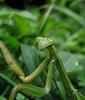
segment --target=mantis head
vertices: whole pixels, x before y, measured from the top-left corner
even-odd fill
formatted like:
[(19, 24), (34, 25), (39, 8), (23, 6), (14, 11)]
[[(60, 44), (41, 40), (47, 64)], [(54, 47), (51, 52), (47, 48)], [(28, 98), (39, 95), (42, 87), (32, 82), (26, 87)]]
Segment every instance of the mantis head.
[(54, 41), (45, 37), (39, 37), (35, 40), (37, 40), (38, 46), (40, 50), (42, 50), (49, 47), (50, 45), (51, 47), (54, 43)]

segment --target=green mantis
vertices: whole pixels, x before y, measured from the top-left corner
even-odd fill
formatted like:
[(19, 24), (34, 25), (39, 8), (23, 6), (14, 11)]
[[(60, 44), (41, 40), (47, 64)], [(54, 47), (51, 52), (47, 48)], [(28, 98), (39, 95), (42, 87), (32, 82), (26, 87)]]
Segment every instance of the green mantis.
[[(66, 70), (65, 70), (62, 62), (61, 59), (55, 49), (53, 40), (49, 39), (45, 37), (38, 37), (37, 40), (38, 45), (40, 50), (42, 50), (47, 49), (48, 51), (48, 57), (46, 58), (45, 59), (37, 68), (31, 75), (27, 76), (25, 76), (25, 74), (21, 68), (14, 59), (9, 51), (5, 45), (1, 40), (0, 43), (0, 49), (7, 63), (10, 68), (18, 77), (21, 81), (21, 83), (17, 84), (18, 85), (14, 84), (13, 83), (13, 87), (14, 87), (9, 97), (9, 100), (14, 100), (15, 97), (18, 92), (19, 94), (19, 92), (27, 96), (29, 96), (40, 97), (45, 95), (48, 94), (51, 88), (51, 85), (54, 75), (53, 73), (55, 65), (60, 74), (61, 78), (62, 81), (68, 94), (68, 95), (73, 96), (77, 97), (76, 98), (76, 100), (85, 100), (85, 97), (76, 89), (75, 89), (70, 80), (66, 72)], [(41, 87), (35, 86), (30, 83), (31, 82), (42, 73), (40, 72), (43, 72), (47, 66), (48, 70), (46, 82), (45, 87)]]

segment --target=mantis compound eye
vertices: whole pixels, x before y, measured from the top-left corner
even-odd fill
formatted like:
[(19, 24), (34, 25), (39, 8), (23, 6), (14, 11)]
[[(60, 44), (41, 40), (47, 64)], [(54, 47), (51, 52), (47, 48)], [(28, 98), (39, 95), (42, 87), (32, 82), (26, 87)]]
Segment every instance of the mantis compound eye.
[(39, 37), (35, 40), (37, 40), (38, 46), (40, 50), (42, 50), (54, 44), (54, 41), (45, 37)]

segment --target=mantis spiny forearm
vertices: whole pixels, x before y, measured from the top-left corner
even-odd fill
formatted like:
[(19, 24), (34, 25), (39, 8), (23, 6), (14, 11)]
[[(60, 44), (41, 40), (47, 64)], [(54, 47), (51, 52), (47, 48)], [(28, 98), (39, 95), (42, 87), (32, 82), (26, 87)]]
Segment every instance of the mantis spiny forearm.
[(48, 57), (37, 67), (37, 68), (33, 73), (28, 76), (25, 77), (25, 78), (21, 76), (20, 75), (20, 79), (21, 79), (23, 83), (28, 83), (35, 79), (38, 75), (39, 77), (39, 73), (40, 75), (42, 71), (43, 73), (43, 71), (47, 66), (50, 61)]
[(6, 61), (10, 68), (16, 75), (25, 77), (24, 73), (21, 68), (17, 63), (14, 58), (13, 58), (11, 53), (10, 53), (8, 49), (2, 41), (0, 41), (0, 49)]

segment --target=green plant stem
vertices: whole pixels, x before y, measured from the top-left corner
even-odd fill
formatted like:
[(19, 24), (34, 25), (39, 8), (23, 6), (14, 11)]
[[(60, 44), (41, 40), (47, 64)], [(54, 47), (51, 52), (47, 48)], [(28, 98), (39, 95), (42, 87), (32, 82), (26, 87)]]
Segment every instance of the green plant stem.
[(10, 87), (9, 84), (5, 89), (3, 93), (2, 92), (2, 96), (5, 96), (8, 91), (9, 91)]
[(44, 15), (41, 19), (36, 29), (36, 33), (38, 33), (38, 35), (42, 34), (46, 25), (47, 22), (50, 15), (55, 4), (55, 0), (53, 0), (51, 4), (48, 9)]
[[(58, 11), (65, 14), (70, 17), (77, 21), (81, 26), (85, 28), (85, 22), (84, 18), (71, 10), (63, 6), (55, 5), (53, 8), (53, 10)], [(45, 9), (49, 7), (49, 5), (44, 5), (46, 6), (41, 7), (41, 9), (45, 8)]]
[(4, 74), (0, 73), (0, 78), (5, 81), (13, 87), (16, 86), (16, 83), (11, 80), (6, 76)]

